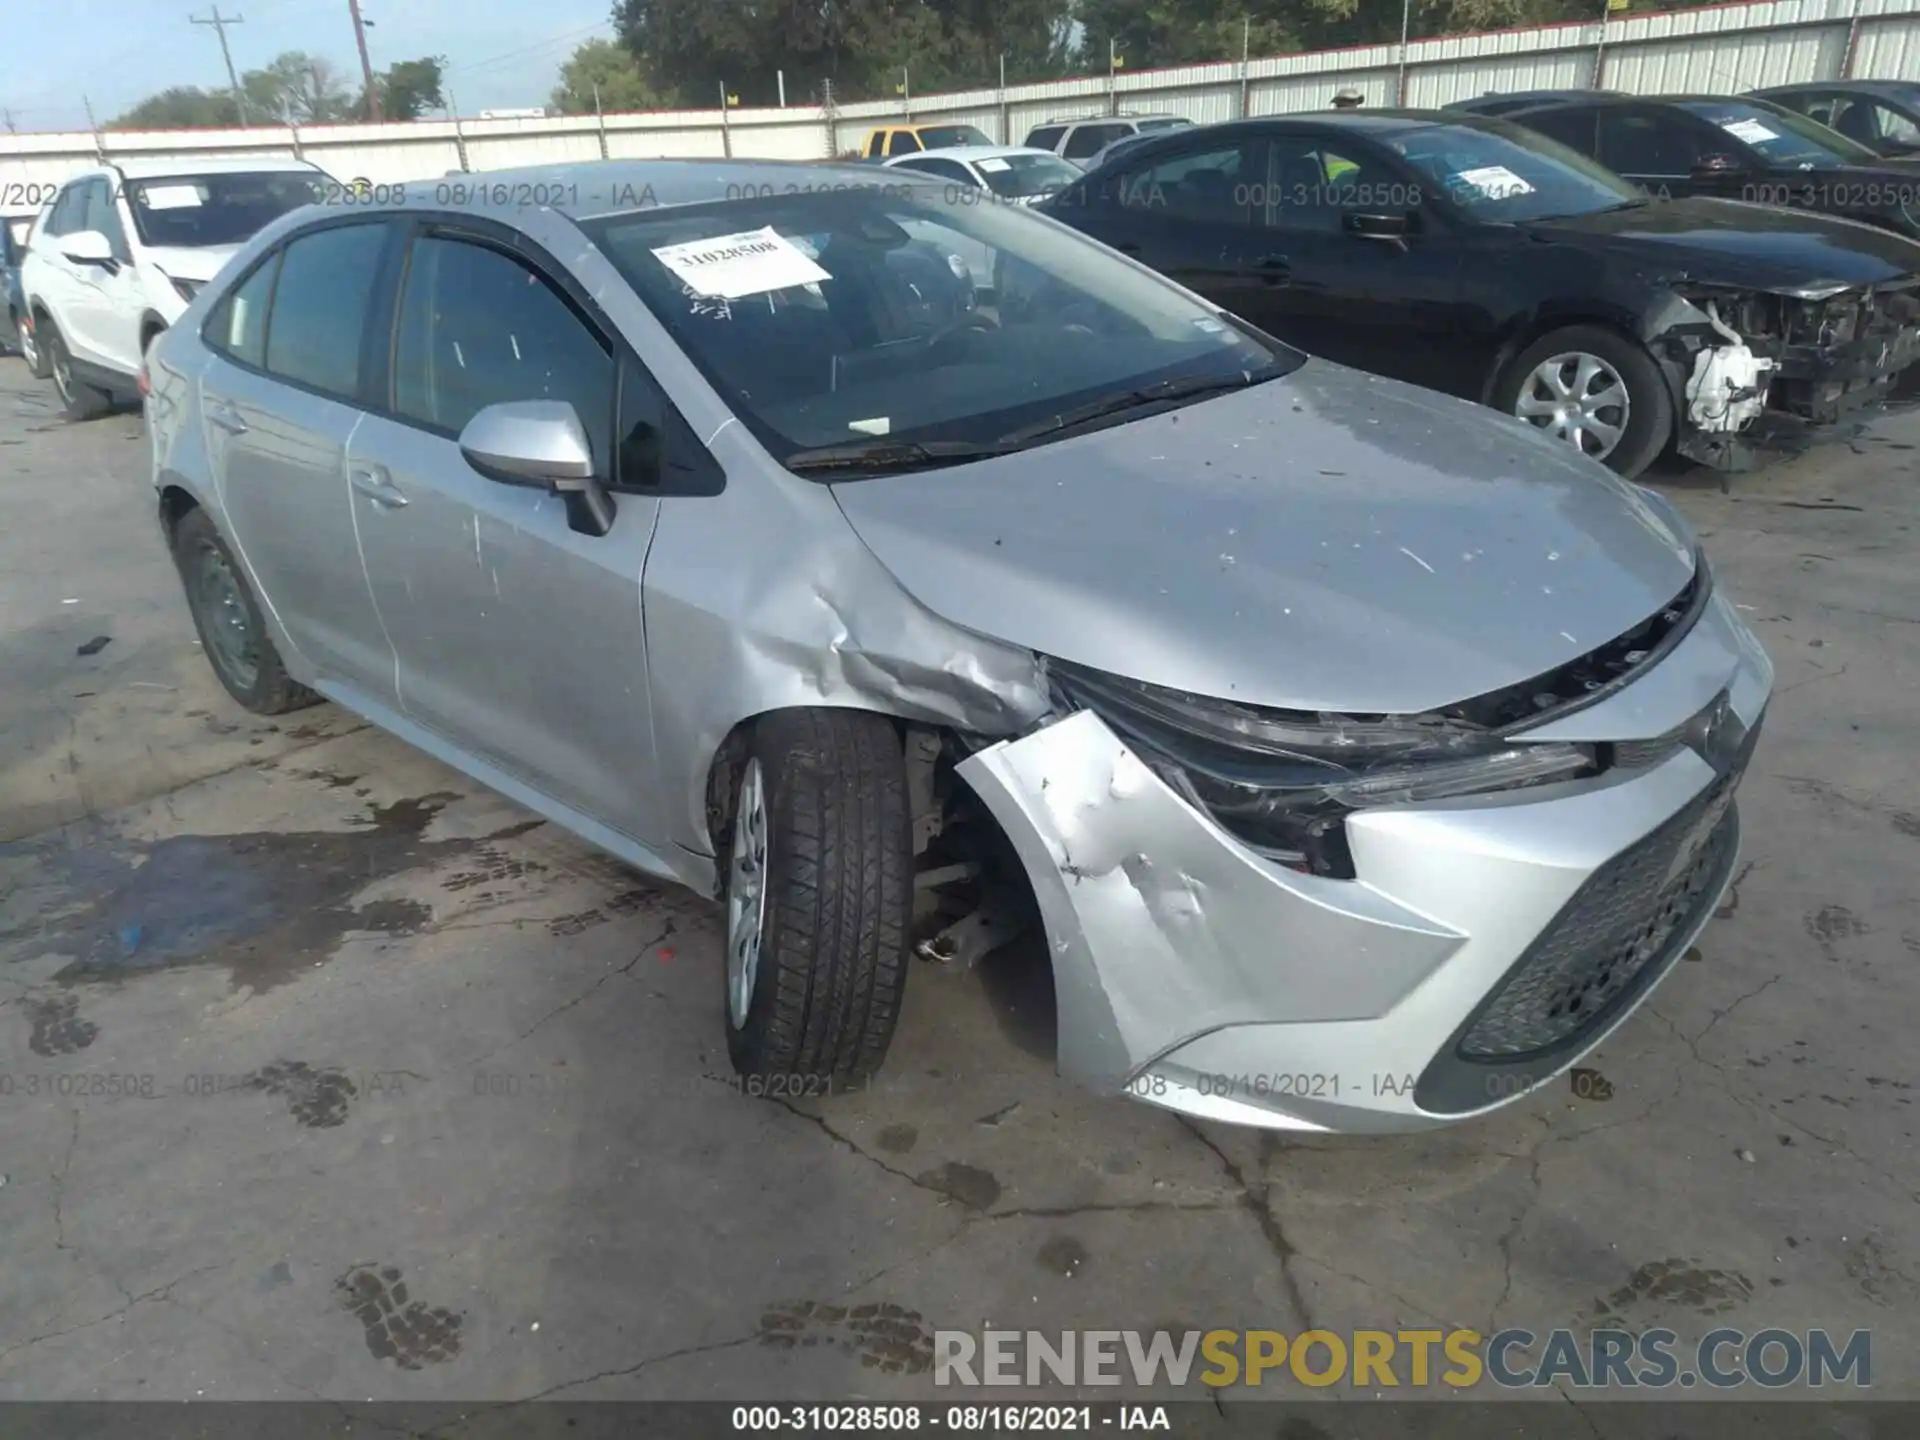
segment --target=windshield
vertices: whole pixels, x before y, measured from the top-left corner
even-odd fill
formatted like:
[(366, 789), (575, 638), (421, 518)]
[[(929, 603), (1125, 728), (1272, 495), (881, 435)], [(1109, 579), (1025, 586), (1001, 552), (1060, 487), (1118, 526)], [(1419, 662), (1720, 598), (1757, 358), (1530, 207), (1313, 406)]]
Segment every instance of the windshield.
[(126, 194), (140, 239), (148, 246), (196, 247), (242, 243), (279, 216), (316, 201), (319, 195), (315, 171), (234, 172), (194, 176), (174, 176), (128, 182)]
[(922, 126), (916, 132), (923, 146), (928, 149), (973, 145), (990, 145), (995, 143), (979, 129), (970, 125)]
[[(916, 181), (631, 213), (586, 222), (584, 228), (754, 434), (776, 456), (885, 438), (890, 443), (992, 443), (1093, 401), (1164, 382), (1242, 383), (1290, 371), (1305, 357), (1253, 338), (1171, 284), (1126, 265), (1077, 233), (1018, 206), (980, 205), (972, 191)], [(972, 274), (995, 277), (998, 303), (982, 304)]]
[(1194, 123), (1186, 118), (1172, 117), (1142, 119), (1137, 122), (1138, 132), (1145, 132), (1190, 126)]
[(1084, 172), (1050, 152), (982, 158), (973, 163), (995, 195), (1012, 198), (1052, 193), (1077, 181)]
[(1430, 178), (1449, 199), (1475, 219), (1496, 224), (1590, 213), (1640, 202), (1644, 198), (1634, 185), (1559, 143), (1510, 122), (1493, 121), (1482, 127), (1433, 124), (1383, 137), (1385, 143)]
[(1873, 151), (1806, 116), (1780, 109), (1765, 108), (1745, 101), (1729, 99), (1680, 102), (1680, 107), (1714, 124), (1773, 163), (1820, 170), (1853, 164), (1876, 164), (1879, 158)]

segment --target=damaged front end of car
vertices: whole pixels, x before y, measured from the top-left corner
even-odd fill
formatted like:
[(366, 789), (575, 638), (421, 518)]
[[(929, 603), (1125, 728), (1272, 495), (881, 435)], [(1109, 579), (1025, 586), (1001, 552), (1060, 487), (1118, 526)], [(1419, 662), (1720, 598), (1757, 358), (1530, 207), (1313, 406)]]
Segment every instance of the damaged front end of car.
[(1675, 284), (1670, 306), (1651, 328), (1650, 348), (1666, 370), (1678, 404), (1677, 451), (1688, 458), (1728, 473), (1752, 469), (1773, 455), (1797, 452), (1816, 442), (1851, 438), (1862, 423), (1890, 407), (1901, 375), (1920, 358), (1920, 275), (1870, 286), (1821, 283), (1772, 290), (1685, 283)]

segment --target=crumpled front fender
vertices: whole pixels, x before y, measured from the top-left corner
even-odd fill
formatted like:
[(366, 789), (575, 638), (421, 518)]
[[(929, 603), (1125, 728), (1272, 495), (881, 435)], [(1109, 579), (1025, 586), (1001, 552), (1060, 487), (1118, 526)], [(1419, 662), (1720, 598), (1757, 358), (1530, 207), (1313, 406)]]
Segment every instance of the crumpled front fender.
[(1198, 1035), (1236, 1024), (1344, 1021), (1381, 1015), (1444, 963), (1465, 938), (1359, 883), (1302, 875), (1255, 855), (1177, 795), (1091, 711), (1081, 711), (973, 754), (956, 768), (997, 819), (1023, 862), (1044, 918), (1054, 965), (1061, 1075), (1102, 1093), (1116, 1093), (1153, 1060)]

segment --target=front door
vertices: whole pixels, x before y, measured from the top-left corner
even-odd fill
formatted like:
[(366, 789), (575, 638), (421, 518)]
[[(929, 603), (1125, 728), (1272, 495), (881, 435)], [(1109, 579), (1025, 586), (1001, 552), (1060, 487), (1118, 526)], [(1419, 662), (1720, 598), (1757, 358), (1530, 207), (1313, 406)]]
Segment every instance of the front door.
[(1101, 192), (1077, 185), (1060, 197), (1058, 216), (1231, 311), (1260, 324), (1253, 311), (1264, 287), (1253, 266), (1262, 237), (1260, 222), (1268, 180), (1266, 139), (1256, 135), (1198, 138), (1171, 153), (1164, 151), (1103, 183)]
[(607, 340), (530, 264), (476, 237), (428, 232), (414, 239), (399, 303), (392, 354), (391, 417), (369, 416), (353, 437), (347, 460), (358, 529), (377, 608), (397, 652), (400, 702), (406, 714), (476, 757), (587, 816), (643, 841), (657, 828), (640, 581), (658, 510), (657, 498), (620, 493), (612, 532), (599, 537), (574, 531), (560, 497), (486, 479), (463, 459), (456, 438), (473, 415), (491, 403), (545, 399), (570, 401), (589, 434), (603, 475), (611, 477), (617, 364)]
[(360, 559), (346, 473), (347, 445), (364, 416), (359, 406), (365, 321), (392, 227), (377, 221), (306, 232), (253, 272), (215, 310), (204, 333), (216, 356), (201, 374), (202, 408), (229, 539), (252, 574), (255, 591), (278, 618), (286, 639), (325, 681), (390, 705), (394, 695), (394, 658), (373, 606)]
[(69, 225), (67, 233), (83, 230), (101, 233), (113, 249), (111, 262), (76, 264), (60, 255), (58, 261), (71, 275), (67, 285), (72, 298), (64, 318), (70, 352), (75, 358), (131, 376), (138, 368), (138, 357), (129, 358), (125, 352), (133, 348), (131, 335), (143, 307), (140, 284), (126, 236), (113, 201), (112, 182), (101, 176), (87, 181), (78, 221)]

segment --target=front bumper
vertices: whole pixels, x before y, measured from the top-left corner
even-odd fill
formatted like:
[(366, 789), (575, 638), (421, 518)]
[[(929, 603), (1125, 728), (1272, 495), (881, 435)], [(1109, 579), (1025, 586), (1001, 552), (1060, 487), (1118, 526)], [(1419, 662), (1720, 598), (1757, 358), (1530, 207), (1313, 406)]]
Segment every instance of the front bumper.
[(1175, 793), (1090, 710), (981, 751), (958, 766), (1019, 852), (1039, 903), (1054, 958), (1061, 1074), (1103, 1093), (1123, 1093), (1199, 1117), (1287, 1129), (1369, 1133), (1424, 1128), (1495, 1109), (1547, 1081), (1596, 1045), (1642, 1001), (1701, 929), (1729, 880), (1739, 842), (1732, 797), (1772, 688), (1772, 664), (1724, 597), (1716, 595), (1682, 644), (1627, 688), (1533, 732), (1541, 739), (1628, 742), (1675, 732), (1721, 697), (1747, 741), (1710, 762), (1686, 747), (1647, 767), (1510, 794), (1361, 811), (1346, 822), (1357, 880), (1303, 875), (1260, 857)]

